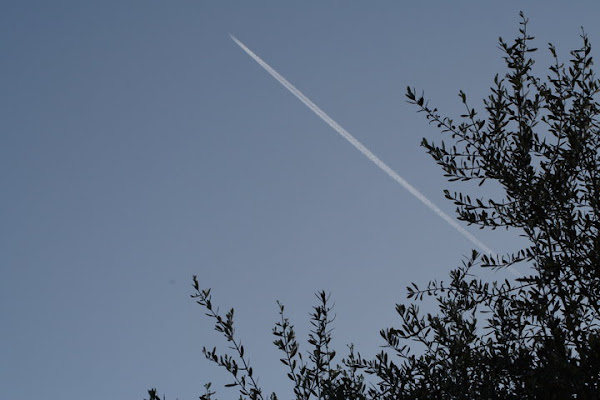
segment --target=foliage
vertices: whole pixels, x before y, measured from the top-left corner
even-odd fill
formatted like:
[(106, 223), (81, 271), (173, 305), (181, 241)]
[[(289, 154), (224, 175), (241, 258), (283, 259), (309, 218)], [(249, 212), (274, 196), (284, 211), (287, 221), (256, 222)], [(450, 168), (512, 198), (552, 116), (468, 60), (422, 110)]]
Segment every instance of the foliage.
[[(505, 256), (481, 255), (475, 252), (450, 274), (449, 283), (433, 281), (421, 290), (415, 283), (407, 288), (409, 303), (396, 305), (400, 325), (380, 331), (385, 347), (374, 359), (365, 359), (350, 346), (350, 354), (337, 365), (333, 361), (336, 353), (330, 348), (332, 318), (327, 296), (321, 291), (311, 317), (310, 353), (301, 354), (294, 330), (280, 305), (280, 319), (273, 331), (297, 399), (485, 399), (594, 399), (600, 391), (600, 140), (598, 119), (600, 105), (596, 100), (600, 85), (592, 70), (591, 44), (583, 31), (581, 47), (573, 51), (567, 65), (561, 62), (553, 45), (548, 46), (554, 61), (544, 79), (534, 75), (532, 38), (527, 31), (527, 20), (522, 16), (518, 38), (511, 44), (499, 39), (508, 73), (495, 76), (489, 97), (483, 101), (485, 118), (469, 105), (463, 91), (458, 94), (466, 109), (458, 122), (443, 116), (413, 89), (407, 88), (407, 99), (452, 141), (437, 145), (424, 139), (422, 144), (450, 180), (474, 181), (482, 185), (495, 180), (503, 189), (503, 198), (489, 199), (445, 191), (445, 196), (456, 204), (459, 219), (484, 228), (511, 228), (519, 230), (531, 245)], [(222, 318), (213, 308), (209, 290), (202, 290), (194, 277), (195, 299), (215, 321), (215, 328), (224, 334), (235, 356), (217, 354), (216, 350), (203, 350), (207, 358), (229, 371), (242, 399), (264, 399), (263, 391), (258, 387), (243, 348), (234, 336), (233, 309)], [(531, 273), (512, 281), (486, 283), (473, 275), (475, 267), (508, 268), (520, 263), (530, 267)], [(438, 313), (421, 313), (418, 303), (426, 297), (433, 298), (438, 307)], [(411, 350), (414, 341), (425, 349), (417, 354)], [(209, 386), (203, 400), (214, 398)]]

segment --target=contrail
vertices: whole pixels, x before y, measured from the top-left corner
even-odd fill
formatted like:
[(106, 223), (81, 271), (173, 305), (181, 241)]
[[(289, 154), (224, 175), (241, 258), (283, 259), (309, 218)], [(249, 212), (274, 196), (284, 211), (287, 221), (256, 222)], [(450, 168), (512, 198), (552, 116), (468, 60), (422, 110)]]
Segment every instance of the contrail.
[(231, 39), (272, 76), (301, 101), (311, 110), (378, 167), (449, 224), (470, 241), (482, 250), (489, 255), (495, 255), (496, 253), (461, 226), (453, 219), (439, 208), (380, 159), (316, 105), (268, 64), (264, 61), (234, 36), (230, 34)]

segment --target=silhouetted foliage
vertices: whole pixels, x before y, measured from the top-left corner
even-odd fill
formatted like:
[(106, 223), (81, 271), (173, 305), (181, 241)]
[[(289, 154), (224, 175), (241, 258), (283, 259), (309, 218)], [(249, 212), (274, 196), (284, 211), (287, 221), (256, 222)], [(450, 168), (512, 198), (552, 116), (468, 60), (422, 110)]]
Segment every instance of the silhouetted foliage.
[[(598, 120), (600, 105), (596, 100), (600, 85), (592, 70), (591, 46), (584, 31), (580, 48), (570, 52), (570, 59), (563, 65), (553, 45), (548, 46), (554, 61), (546, 78), (533, 75), (532, 38), (527, 31), (527, 20), (522, 16), (518, 38), (511, 44), (499, 39), (508, 71), (504, 76), (496, 75), (489, 97), (483, 101), (483, 117), (468, 104), (465, 93), (458, 94), (466, 110), (457, 121), (443, 116), (413, 89), (408, 88), (406, 96), (451, 142), (437, 145), (424, 139), (422, 144), (452, 182), (473, 180), (481, 185), (494, 180), (504, 189), (502, 198), (472, 198), (468, 194), (444, 192), (457, 205), (458, 219), (486, 228), (517, 228), (530, 244), (516, 253), (502, 256), (482, 255), (475, 252), (451, 273), (448, 283), (433, 281), (421, 290), (415, 283), (408, 287), (408, 303), (395, 306), (400, 319), (398, 326), (380, 331), (385, 347), (374, 359), (365, 359), (352, 348), (340, 364), (334, 364), (335, 353), (330, 347), (332, 314), (327, 295), (321, 291), (311, 317), (312, 330), (308, 341), (312, 351), (302, 353), (293, 328), (279, 304), (281, 318), (272, 331), (297, 399), (557, 399), (596, 399), (600, 397), (600, 233), (600, 140)], [(215, 329), (224, 334), (234, 355), (203, 349), (207, 358), (230, 372), (241, 399), (264, 399), (263, 391), (258, 387), (241, 343), (234, 336), (232, 309), (223, 317), (212, 306), (210, 290), (202, 290), (194, 277), (195, 299), (215, 321)], [(522, 263), (532, 272), (513, 281), (485, 282), (474, 275), (475, 267), (508, 268)], [(422, 313), (417, 304), (426, 297), (433, 298), (438, 307), (437, 313)], [(203, 400), (213, 399), (214, 394), (207, 385)], [(423, 351), (410, 352), (416, 341)]]

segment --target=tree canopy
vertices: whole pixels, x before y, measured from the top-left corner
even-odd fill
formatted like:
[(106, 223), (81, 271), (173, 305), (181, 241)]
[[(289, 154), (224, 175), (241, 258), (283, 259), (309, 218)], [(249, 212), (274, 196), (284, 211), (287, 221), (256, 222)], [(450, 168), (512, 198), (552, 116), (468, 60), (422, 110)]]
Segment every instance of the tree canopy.
[[(455, 119), (444, 116), (413, 88), (407, 88), (406, 99), (440, 130), (444, 138), (438, 145), (423, 138), (422, 145), (441, 167), (449, 181), (476, 181), (481, 187), (494, 180), (504, 190), (501, 198), (486, 198), (464, 193), (445, 191), (445, 196), (456, 204), (459, 219), (484, 228), (513, 228), (526, 238), (529, 245), (510, 255), (490, 255), (474, 252), (443, 282), (433, 281), (424, 287), (409, 285), (406, 304), (396, 305), (399, 322), (381, 332), (383, 350), (372, 359), (365, 358), (351, 346), (348, 355), (338, 362), (331, 344), (331, 308), (327, 294), (320, 292), (310, 320), (309, 350), (302, 353), (293, 327), (280, 304), (280, 320), (273, 329), (274, 343), (283, 353), (282, 360), (297, 399), (496, 399), (596, 399), (600, 390), (600, 148), (599, 122), (600, 104), (597, 100), (600, 84), (592, 69), (591, 44), (583, 30), (580, 47), (570, 52), (569, 60), (562, 62), (553, 44), (548, 47), (553, 60), (546, 75), (535, 75), (533, 68), (535, 51), (526, 18), (521, 14), (519, 34), (513, 42), (498, 41), (508, 71), (496, 75), (480, 112), (470, 105), (464, 92), (458, 93), (466, 112)], [(203, 289), (195, 276), (193, 298), (202, 306), (229, 343), (230, 353), (219, 354), (215, 349), (203, 349), (207, 358), (228, 371), (242, 399), (277, 399), (277, 394), (267, 395), (258, 385), (241, 343), (235, 335), (233, 309), (221, 316), (211, 302), (211, 291)], [(486, 282), (476, 277), (476, 268), (507, 268), (520, 263), (528, 265), (530, 274), (512, 280)], [(421, 313), (418, 303), (426, 297), (432, 298), (438, 307), (435, 313)], [(214, 399), (215, 394), (208, 383), (201, 400)], [(159, 399), (156, 390), (151, 389), (150, 400)], [(422, 350), (414, 351), (415, 341)]]

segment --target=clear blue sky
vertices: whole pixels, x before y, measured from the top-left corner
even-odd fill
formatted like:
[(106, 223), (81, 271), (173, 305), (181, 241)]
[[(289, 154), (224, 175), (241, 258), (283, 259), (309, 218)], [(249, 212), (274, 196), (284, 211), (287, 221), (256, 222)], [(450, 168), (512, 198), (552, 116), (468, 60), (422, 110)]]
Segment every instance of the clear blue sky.
[[(201, 345), (226, 347), (191, 298), (191, 275), (198, 274), (204, 287), (212, 287), (216, 304), (236, 308), (238, 328), (265, 389), (286, 393), (285, 374), (269, 333), (277, 317), (276, 300), (284, 302), (303, 339), (315, 290), (331, 291), (338, 312), (335, 335), (340, 354), (350, 341), (367, 355), (377, 350), (380, 329), (394, 324), (394, 304), (403, 300), (405, 285), (444, 277), (473, 245), (361, 155), (266, 73), (231, 41), (228, 32), (237, 36), (414, 186), (449, 214), (454, 211), (441, 192), (450, 186), (419, 145), (421, 137), (441, 137), (403, 98), (407, 84), (424, 90), (436, 105), (450, 114), (462, 112), (456, 94), (463, 88), (476, 106), (502, 65), (497, 37), (514, 38), (522, 8), (531, 19), (530, 27), (541, 49), (538, 68), (546, 66), (546, 42), (554, 42), (565, 59), (584, 25), (592, 41), (600, 45), (598, 2), (353, 2), (79, 1), (4, 1), (0, 6), (0, 185), (0, 272), (0, 397), (13, 400), (46, 399), (141, 399), (153, 385), (172, 399), (196, 399), (205, 381), (226, 382), (226, 375), (203, 359)], [(518, 247), (518, 232), (470, 231), (499, 252)], [(219, 388), (220, 399), (238, 397)]]

